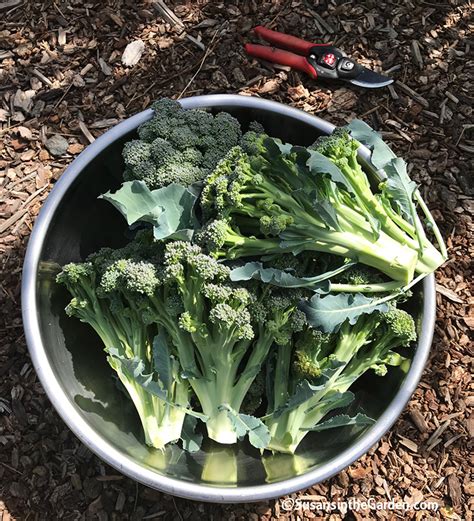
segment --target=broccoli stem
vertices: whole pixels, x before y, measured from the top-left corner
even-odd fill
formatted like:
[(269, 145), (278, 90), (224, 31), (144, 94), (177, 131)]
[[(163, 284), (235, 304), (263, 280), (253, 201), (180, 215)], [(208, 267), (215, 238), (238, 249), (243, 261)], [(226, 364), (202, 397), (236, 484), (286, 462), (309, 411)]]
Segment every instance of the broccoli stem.
[[(278, 346), (277, 357), (275, 368), (275, 372), (273, 392), (273, 409), (276, 410), (285, 405), (290, 393), (293, 389), (288, 389), (288, 383), (290, 380), (290, 373), (292, 350), (293, 346), (292, 342), (289, 342), (282, 346)], [(278, 438), (280, 432), (288, 432), (288, 422), (291, 416), (287, 413), (283, 413), (276, 421), (271, 423), (269, 430), (272, 441)], [(272, 447), (271, 450), (277, 450)]]
[(330, 290), (332, 292), (346, 292), (350, 293), (354, 292), (363, 293), (372, 293), (389, 292), (394, 291), (400, 289), (404, 287), (404, 282), (392, 281), (391, 282), (377, 283), (367, 285), (361, 284), (351, 284), (331, 283)]
[(239, 410), (245, 397), (251, 386), (258, 372), (255, 368), (260, 368), (264, 362), (269, 352), (274, 340), (273, 335), (265, 331), (264, 330), (264, 326), (260, 326), (258, 337), (254, 344), (246, 365), (233, 389), (232, 394), (234, 397), (232, 403), (234, 410)]
[[(301, 429), (310, 428), (320, 421), (326, 412), (322, 414), (320, 408), (320, 401), (329, 393), (339, 389), (337, 383), (340, 376), (346, 369), (350, 361), (365, 344), (373, 329), (370, 325), (369, 319), (362, 318), (352, 327), (347, 321), (342, 325), (333, 358), (343, 363), (333, 374), (321, 390), (317, 391), (311, 398), (294, 409), (284, 413), (275, 419), (270, 415), (266, 421), (272, 437), (267, 449), (280, 452), (293, 453), (301, 441), (306, 435), (307, 431)], [(280, 361), (277, 358), (277, 368), (280, 363), (284, 369), (288, 362), (284, 359)], [(279, 355), (289, 357), (286, 352), (282, 351)], [(287, 377), (283, 382), (289, 382), (289, 378)]]
[[(377, 269), (394, 280), (406, 283), (412, 280), (417, 260), (417, 253), (413, 250), (398, 243), (382, 232), (376, 242), (373, 243), (362, 237), (351, 233), (326, 230), (319, 230), (312, 236), (318, 236), (318, 241), (310, 241), (309, 232), (305, 232), (309, 240), (305, 240), (305, 249), (327, 253), (331, 253), (350, 258)], [(289, 226), (288, 231), (292, 230), (293, 226)]]
[[(183, 409), (172, 407), (166, 404), (161, 400), (133, 382), (130, 378), (121, 371), (119, 365), (115, 364), (109, 360), (133, 402), (139, 416), (145, 436), (145, 443), (157, 449), (163, 450), (168, 443), (178, 440), (181, 435), (182, 427), (186, 414)], [(187, 403), (188, 400), (186, 387), (178, 385), (178, 391), (175, 397), (178, 403)]]
[[(443, 263), (447, 256), (443, 250), (441, 254), (427, 239), (418, 216), (415, 212), (411, 217), (415, 223), (414, 228), (408, 223), (402, 225), (401, 221), (405, 221), (400, 216), (396, 217), (394, 223), (395, 212), (387, 210), (390, 205), (381, 203), (372, 192), (368, 184), (360, 181), (367, 178), (355, 156), (347, 164), (336, 161), (339, 167), (351, 184), (355, 192), (365, 206), (368, 212), (372, 213), (381, 223), (383, 231), (402, 245), (406, 245), (418, 252), (419, 257), (415, 269), (416, 273), (431, 273)], [(415, 198), (433, 226), (434, 221), (426, 205), (416, 190)], [(442, 250), (445, 245), (435, 224), (433, 230)], [(413, 231), (407, 235), (407, 230)]]

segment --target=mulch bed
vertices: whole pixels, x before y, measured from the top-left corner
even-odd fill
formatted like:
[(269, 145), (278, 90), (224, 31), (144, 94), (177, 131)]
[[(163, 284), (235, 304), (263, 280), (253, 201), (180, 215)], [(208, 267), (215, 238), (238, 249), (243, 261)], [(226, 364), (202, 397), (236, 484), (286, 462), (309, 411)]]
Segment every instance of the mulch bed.
[[(25, 344), (20, 313), (20, 280), (24, 251), (34, 220), (47, 194), (66, 167), (88, 143), (117, 122), (145, 108), (157, 97), (227, 92), (264, 97), (295, 106), (339, 124), (360, 116), (380, 131), (410, 163), (412, 177), (421, 184), (423, 193), (447, 240), (451, 259), (437, 272), (438, 315), (431, 357), (421, 382), (406, 409), (391, 431), (365, 456), (337, 476), (304, 492), (324, 500), (365, 499), (407, 501), (436, 500), (442, 509), (428, 518), (472, 519), (474, 487), (470, 475), (474, 428), (473, 397), (470, 391), (473, 358), (470, 333), (474, 324), (471, 262), (473, 199), (472, 162), (474, 143), (472, 118), (473, 64), (468, 55), (473, 43), (468, 29), (469, 3), (461, 0), (382, 2), (325, 2), (262, 0), (168, 2), (190, 35), (207, 46), (205, 52), (157, 14), (151, 2), (77, 0), (33, 2), (17, 0), (0, 1), (0, 465), (0, 521), (60, 519), (228, 519), (259, 520), (319, 517), (314, 511), (285, 513), (277, 500), (245, 505), (201, 504), (172, 497), (141, 486), (105, 465), (78, 441), (53, 410), (36, 377)], [(373, 69), (387, 71), (400, 81), (388, 89), (369, 91), (338, 84), (322, 84), (285, 68), (273, 68), (246, 58), (242, 44), (252, 38), (248, 31), (258, 23), (319, 42), (332, 41)], [(126, 45), (137, 38), (145, 42), (145, 50), (137, 65), (125, 68), (120, 60)], [(422, 519), (426, 513), (379, 511), (348, 514), (347, 519), (401, 518)], [(336, 511), (329, 519), (342, 519)]]

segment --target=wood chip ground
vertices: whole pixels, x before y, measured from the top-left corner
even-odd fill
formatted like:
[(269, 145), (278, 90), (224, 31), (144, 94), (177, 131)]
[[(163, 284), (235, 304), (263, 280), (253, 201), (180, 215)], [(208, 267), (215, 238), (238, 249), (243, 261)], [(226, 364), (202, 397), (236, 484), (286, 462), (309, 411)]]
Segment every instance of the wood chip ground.
[[(310, 519), (321, 515), (310, 511), (285, 512), (278, 501), (239, 505), (211, 505), (174, 498), (139, 485), (108, 467), (86, 449), (58, 417), (39, 384), (26, 349), (20, 314), (20, 278), (25, 247), (36, 216), (55, 181), (79, 152), (113, 124), (147, 107), (156, 97), (229, 92), (263, 97), (295, 106), (340, 125), (358, 116), (382, 132), (412, 167), (411, 175), (418, 183), (448, 242), (450, 259), (437, 274), (438, 313), (431, 357), (418, 387), (398, 422), (368, 454), (333, 478), (304, 492), (324, 500), (365, 499), (405, 501), (435, 500), (442, 506), (438, 513), (372, 511), (347, 514), (346, 519), (472, 519), (474, 486), (471, 479), (474, 422), (472, 384), (472, 329), (474, 325), (472, 281), (473, 154), (474, 150), (472, 32), (472, 5), (467, 0), (362, 2), (253, 0), (165, 2), (182, 23), (163, 21), (151, 2), (77, 0), (33, 2), (13, 0), (0, 1), (0, 521), (177, 519), (234, 520)], [(398, 81), (389, 89), (368, 91), (341, 84), (322, 84), (287, 68), (271, 67), (247, 58), (242, 45), (251, 38), (250, 29), (259, 24), (319, 42), (334, 42), (371, 69), (390, 72)], [(128, 44), (140, 39), (146, 46), (136, 65), (125, 68), (121, 58)], [(338, 521), (344, 516), (335, 512), (325, 518)]]

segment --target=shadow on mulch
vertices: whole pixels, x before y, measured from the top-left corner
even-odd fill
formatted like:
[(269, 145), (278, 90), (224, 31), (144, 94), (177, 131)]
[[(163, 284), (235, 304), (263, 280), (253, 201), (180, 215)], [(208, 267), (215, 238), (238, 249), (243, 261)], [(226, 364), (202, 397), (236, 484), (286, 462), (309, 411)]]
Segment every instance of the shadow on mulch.
[[(451, 258), (438, 273), (438, 317), (432, 354), (420, 385), (396, 425), (368, 454), (337, 476), (304, 492), (326, 500), (351, 497), (415, 501), (436, 500), (443, 508), (437, 518), (470, 519), (469, 497), (474, 493), (469, 477), (469, 453), (474, 433), (473, 401), (469, 394), (472, 319), (468, 306), (472, 299), (470, 245), (472, 239), (473, 189), (468, 170), (472, 154), (472, 64), (467, 59), (469, 2), (461, 1), (375, 4), (350, 2), (339, 5), (301, 1), (167, 2), (184, 21), (190, 33), (212, 49), (203, 61), (205, 54), (158, 18), (149, 4), (118, 0), (85, 4), (76, 0), (66, 2), (26, 3), (0, 14), (0, 135), (0, 312), (0, 513), (4, 520), (83, 519), (264, 519), (289, 517), (278, 501), (226, 506), (193, 502), (172, 497), (139, 485), (104, 464), (83, 446), (56, 415), (39, 384), (26, 350), (20, 315), (20, 279), (24, 250), (33, 222), (52, 184), (88, 141), (123, 118), (148, 106), (156, 97), (228, 92), (266, 97), (292, 105), (340, 124), (359, 116), (379, 130), (414, 167), (411, 172), (446, 236)], [(321, 84), (293, 71), (273, 69), (244, 56), (242, 43), (253, 38), (248, 31), (259, 23), (315, 41), (332, 41), (371, 68), (387, 70), (405, 85), (371, 92), (339, 84)], [(137, 66), (126, 70), (119, 61), (126, 44), (141, 37), (147, 47)], [(47, 138), (59, 134), (68, 141), (67, 153), (54, 157), (45, 145)]]

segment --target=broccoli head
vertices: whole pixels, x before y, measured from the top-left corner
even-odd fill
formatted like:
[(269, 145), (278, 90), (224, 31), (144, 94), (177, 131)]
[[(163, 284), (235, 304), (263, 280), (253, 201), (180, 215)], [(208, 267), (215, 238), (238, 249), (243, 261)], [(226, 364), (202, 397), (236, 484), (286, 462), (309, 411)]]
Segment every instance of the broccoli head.
[(206, 177), (233, 146), (239, 144), (241, 137), (240, 123), (228, 113), (220, 113), (214, 116), (209, 112), (199, 109), (184, 110), (177, 101), (162, 99), (152, 105), (153, 117), (138, 128), (139, 139), (125, 144), (123, 154), (126, 168), (124, 176), (127, 180), (143, 180), (150, 189), (157, 189), (172, 183), (177, 183), (187, 186)]

